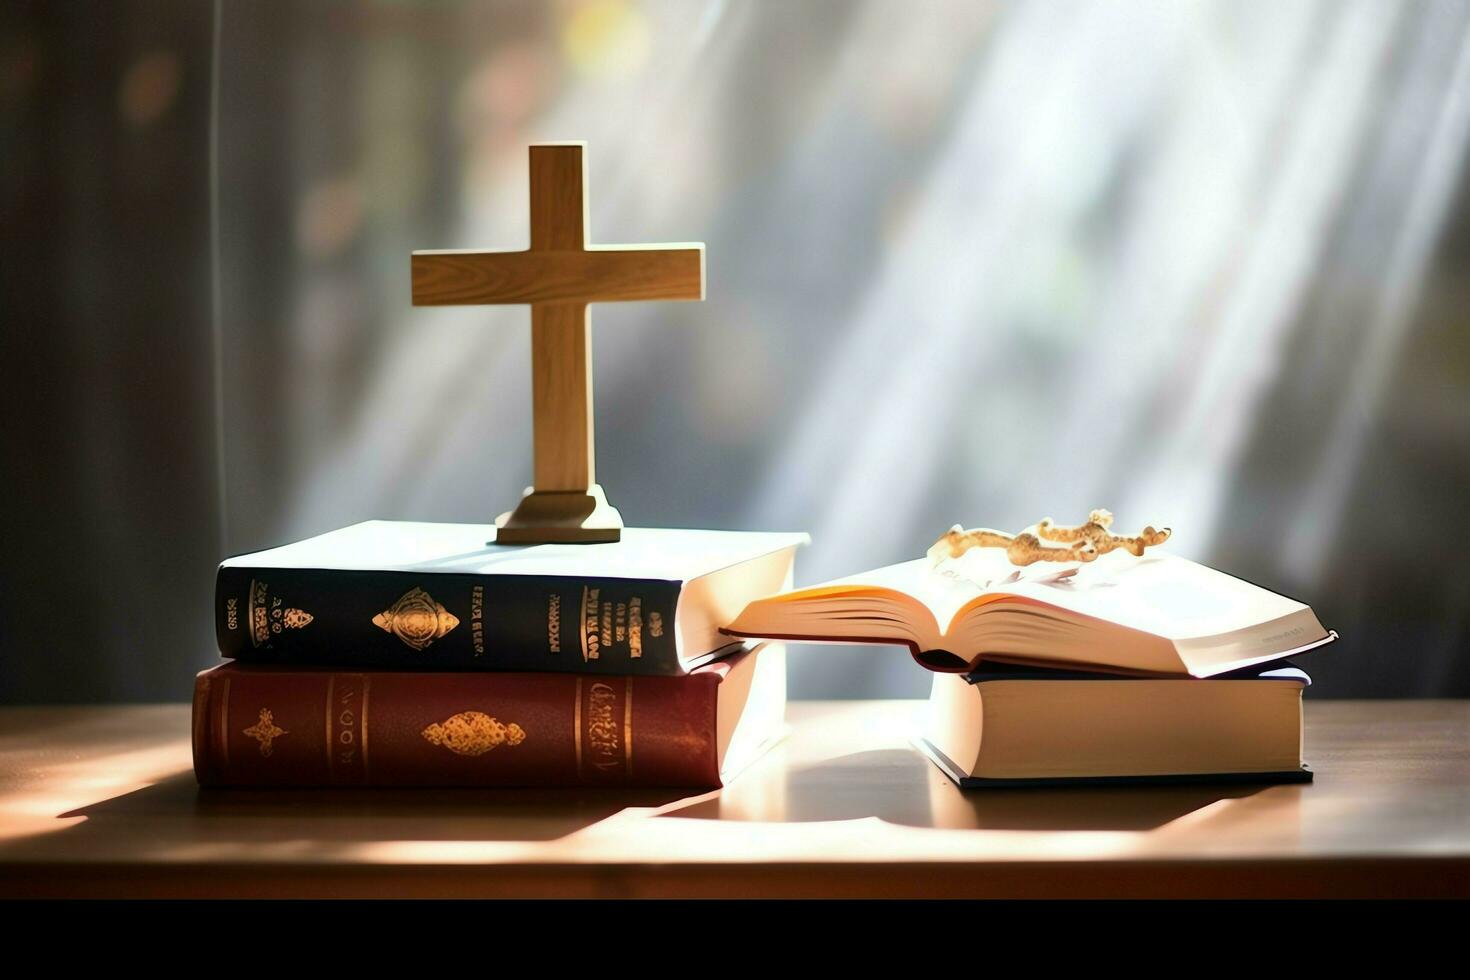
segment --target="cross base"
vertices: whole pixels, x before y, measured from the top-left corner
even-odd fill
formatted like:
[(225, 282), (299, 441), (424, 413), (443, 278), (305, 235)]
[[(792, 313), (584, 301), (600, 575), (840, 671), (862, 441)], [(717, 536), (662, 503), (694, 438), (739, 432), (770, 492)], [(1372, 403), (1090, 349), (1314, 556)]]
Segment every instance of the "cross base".
[(619, 541), (623, 524), (620, 513), (608, 503), (600, 485), (593, 484), (584, 492), (560, 492), (540, 491), (530, 488), (514, 511), (501, 515), (497, 520), (496, 539), (489, 544), (599, 543)]

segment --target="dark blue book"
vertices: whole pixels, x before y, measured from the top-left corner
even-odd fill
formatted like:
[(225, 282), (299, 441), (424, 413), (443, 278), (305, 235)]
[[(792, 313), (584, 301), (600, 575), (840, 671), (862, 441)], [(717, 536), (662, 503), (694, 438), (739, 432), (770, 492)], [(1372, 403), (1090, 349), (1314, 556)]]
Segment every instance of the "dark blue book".
[(1206, 678), (1138, 677), (988, 663), (969, 674), (936, 674), (920, 748), (962, 788), (1107, 784), (1308, 782), (1313, 776), (1302, 760), (1302, 692), (1311, 682), (1307, 674), (1295, 665), (1279, 661)]
[(740, 646), (718, 629), (750, 600), (789, 586), (795, 549), (807, 541), (803, 534), (626, 528), (619, 542), (520, 546), (485, 544), (497, 532), (494, 526), (370, 521), (265, 551), (229, 558), (219, 566), (216, 583), (216, 631), (222, 656), (249, 663), (422, 670), (551, 671), (619, 675), (682, 675)]

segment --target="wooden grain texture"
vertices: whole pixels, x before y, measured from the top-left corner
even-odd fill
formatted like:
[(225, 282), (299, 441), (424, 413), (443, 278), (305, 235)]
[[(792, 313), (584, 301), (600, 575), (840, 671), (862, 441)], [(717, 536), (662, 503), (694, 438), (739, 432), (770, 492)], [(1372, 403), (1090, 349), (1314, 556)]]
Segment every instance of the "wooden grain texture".
[(414, 305), (530, 304), (532, 312), (534, 462), (533, 493), (500, 523), (507, 531), (499, 540), (519, 543), (608, 541), (619, 539), (622, 519), (595, 484), (593, 406), (588, 303), (704, 299), (704, 253), (702, 244), (636, 245), (589, 245), (585, 143), (533, 144), (529, 154), (531, 248), (523, 251), (417, 250), (411, 257), (412, 298)]
[(1308, 785), (961, 792), (907, 744), (916, 702), (795, 703), (792, 736), (723, 791), (687, 797), (655, 791), (199, 791), (189, 768), (188, 706), (0, 709), (0, 895), (328, 896), (1153, 896), (1470, 896), (1470, 702), (1308, 702), (1305, 752), (1318, 778)]
[(411, 257), (414, 305), (471, 305), (567, 303), (702, 299), (702, 247), (680, 246), (652, 248), (607, 246), (585, 251), (526, 251), (514, 252), (416, 251)]
[(588, 211), (587, 178), (585, 170), (585, 142), (532, 144), (529, 151), (531, 250), (565, 252), (585, 249), (588, 244)]
[(586, 304), (540, 304), (532, 307), (532, 379), (534, 418), (534, 486), (540, 492), (584, 491), (595, 482), (593, 442), (593, 387), (589, 317)]

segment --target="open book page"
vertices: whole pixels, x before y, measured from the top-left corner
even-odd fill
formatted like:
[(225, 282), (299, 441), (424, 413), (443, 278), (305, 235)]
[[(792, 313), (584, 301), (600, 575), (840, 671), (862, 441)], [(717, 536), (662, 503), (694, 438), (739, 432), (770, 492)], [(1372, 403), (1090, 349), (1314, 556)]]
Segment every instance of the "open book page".
[[(1153, 548), (1142, 559), (1117, 551), (1086, 564), (1055, 566), (1040, 574), (1011, 566), (998, 551), (984, 556), (979, 548), (939, 567), (930, 577), (968, 579), (974, 592), (988, 597), (1019, 596), (1172, 640), (1217, 636), (1258, 626), (1309, 609), (1305, 604), (1181, 557)], [(938, 594), (941, 600), (958, 586), (948, 586)], [(950, 620), (939, 619), (942, 629)]]
[(968, 578), (932, 573), (928, 559), (919, 559), (871, 570), (854, 576), (828, 582), (792, 593), (792, 598), (817, 593), (834, 596), (859, 595), (886, 590), (916, 599), (933, 612), (937, 626), (942, 631), (964, 605), (978, 598), (984, 591)]
[(917, 654), (944, 650), (956, 660), (954, 665), (919, 659), (929, 669), (946, 670), (968, 663), (972, 655), (1089, 665), (1092, 669), (1123, 668), (1149, 673), (1209, 675), (1275, 657), (1285, 651), (1330, 638), (1308, 606), (1181, 557), (1154, 550), (1141, 559), (1117, 551), (1089, 563), (1014, 565), (997, 549), (976, 549), (935, 566), (927, 559), (917, 559), (754, 602), (729, 627), (735, 635), (833, 640), (841, 638), (911, 642)]

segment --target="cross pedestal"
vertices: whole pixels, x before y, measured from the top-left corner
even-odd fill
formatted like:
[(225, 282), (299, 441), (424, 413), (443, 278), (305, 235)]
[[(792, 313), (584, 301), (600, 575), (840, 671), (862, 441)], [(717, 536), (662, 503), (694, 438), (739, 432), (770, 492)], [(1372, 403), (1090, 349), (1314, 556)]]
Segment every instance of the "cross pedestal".
[(534, 450), (534, 483), (515, 510), (498, 518), (497, 542), (514, 544), (618, 541), (623, 522), (595, 480), (589, 303), (650, 300), (703, 300), (704, 258), (703, 244), (627, 245), (589, 245), (584, 142), (537, 144), (530, 146), (531, 241), (529, 250), (512, 252), (462, 250), (416, 251), (411, 255), (413, 305), (524, 304), (531, 305)]

